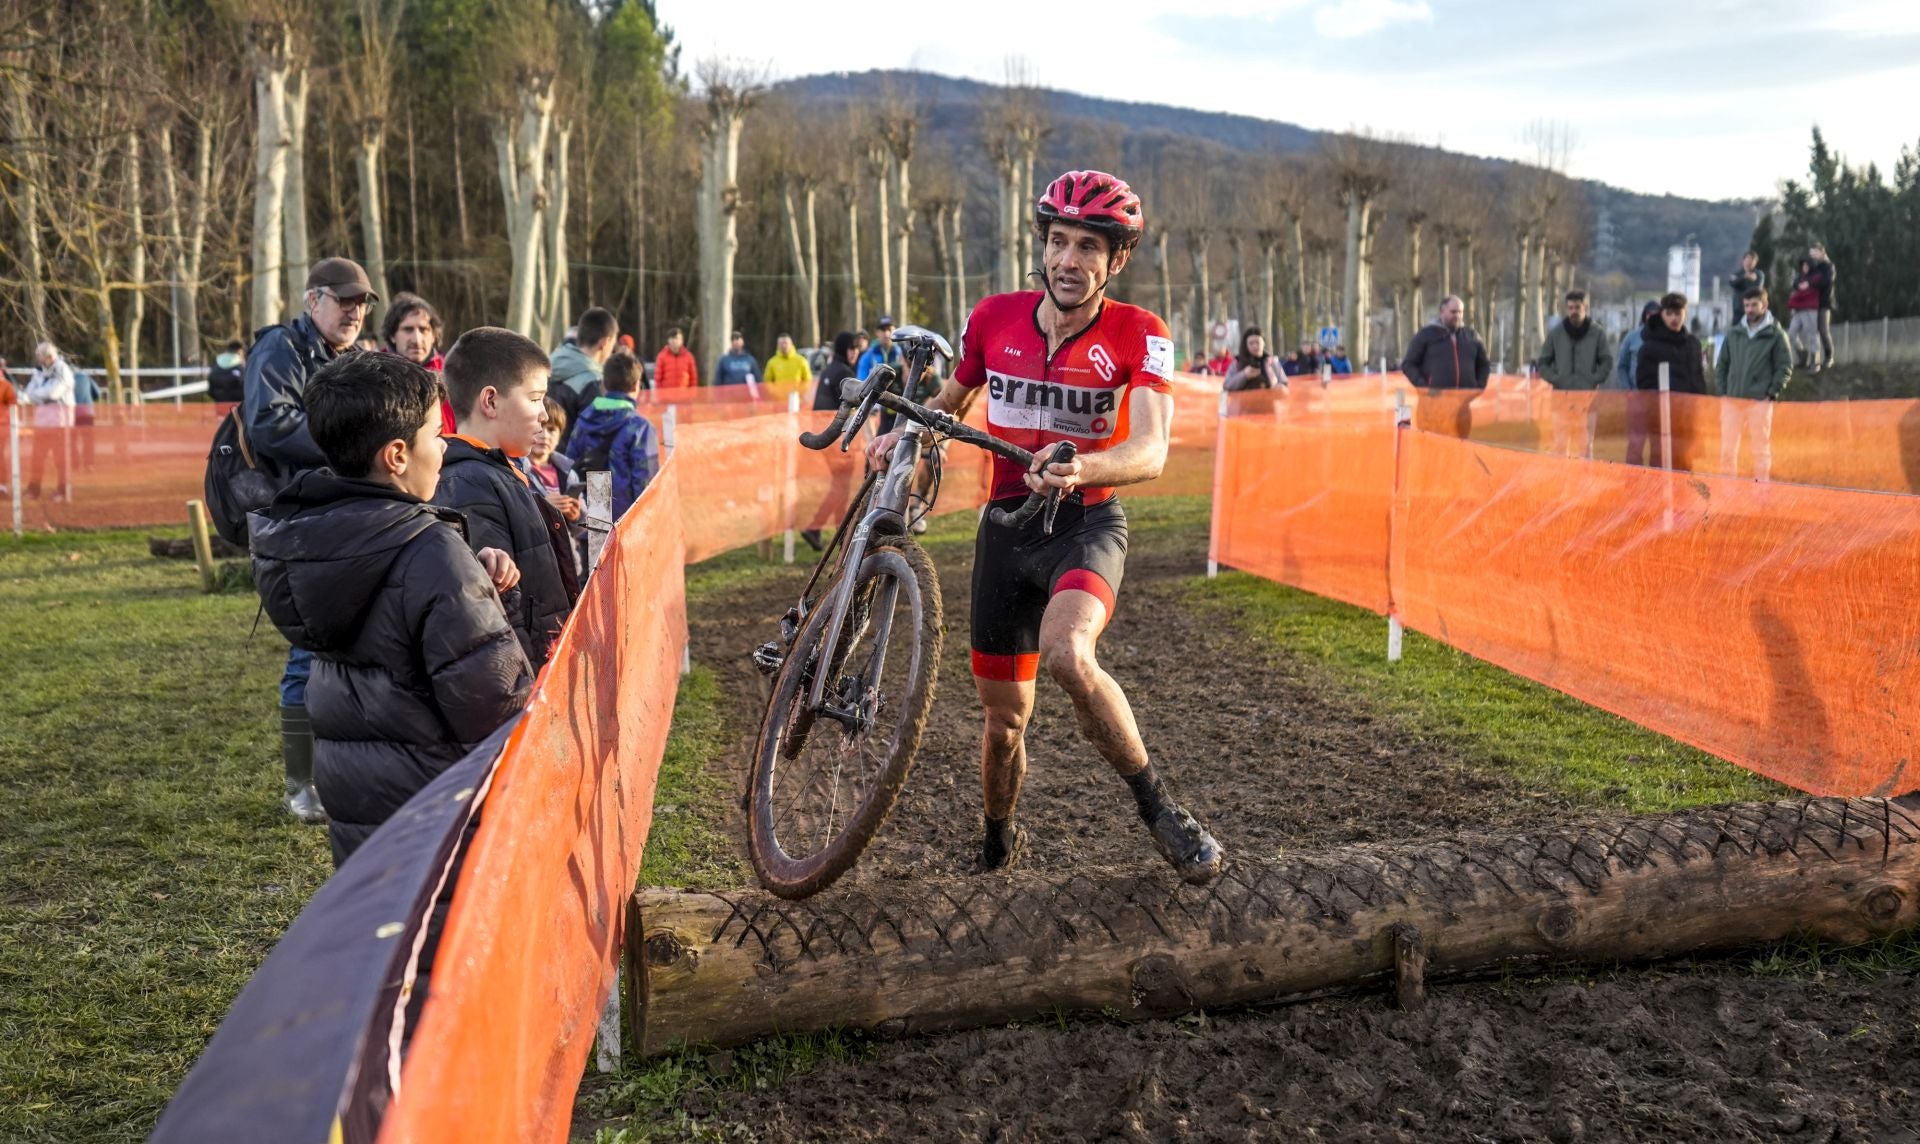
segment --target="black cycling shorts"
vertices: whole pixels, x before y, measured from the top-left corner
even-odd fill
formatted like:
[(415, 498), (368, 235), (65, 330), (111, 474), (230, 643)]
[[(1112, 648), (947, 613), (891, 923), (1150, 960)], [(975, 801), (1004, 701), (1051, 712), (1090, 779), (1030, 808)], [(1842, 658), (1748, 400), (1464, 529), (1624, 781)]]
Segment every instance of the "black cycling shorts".
[[(1128, 521), (1117, 497), (1086, 507), (1075, 494), (1060, 504), (1051, 536), (1043, 533), (1043, 512), (1019, 530), (997, 525), (983, 514), (977, 536), (972, 585), (972, 673), (981, 678), (1004, 681), (1031, 681), (1037, 675), (1041, 621), (1053, 594), (1070, 589), (1084, 590), (1103, 600), (1110, 622), (1123, 576), (1128, 544)], [(1018, 509), (1027, 499), (1023, 496), (994, 501), (988, 508)]]

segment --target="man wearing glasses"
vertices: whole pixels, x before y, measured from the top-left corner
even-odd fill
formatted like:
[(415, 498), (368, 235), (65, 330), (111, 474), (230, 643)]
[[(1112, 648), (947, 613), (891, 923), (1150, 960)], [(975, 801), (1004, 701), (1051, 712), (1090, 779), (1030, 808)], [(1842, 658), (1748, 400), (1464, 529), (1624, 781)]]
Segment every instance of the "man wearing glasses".
[[(245, 366), (243, 405), (247, 436), (261, 468), (277, 488), (284, 488), (300, 472), (323, 467), (327, 463), (309, 430), (304, 398), (307, 381), (320, 367), (354, 345), (377, 298), (362, 267), (347, 258), (329, 258), (314, 264), (307, 278), (303, 313), (286, 323), (259, 330)], [(306, 684), (311, 671), (312, 653), (292, 648), (279, 689), (286, 784), (284, 806), (301, 822), (318, 826), (328, 820), (312, 784), (312, 733), (305, 706)]]

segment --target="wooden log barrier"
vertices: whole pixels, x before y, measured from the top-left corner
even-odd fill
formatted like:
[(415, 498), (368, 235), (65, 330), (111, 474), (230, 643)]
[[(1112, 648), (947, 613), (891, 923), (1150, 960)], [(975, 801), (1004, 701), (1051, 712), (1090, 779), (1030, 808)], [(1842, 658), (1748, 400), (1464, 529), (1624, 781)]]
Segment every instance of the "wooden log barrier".
[(976, 1026), (1065, 1011), (1144, 1017), (1305, 997), (1355, 987), (1393, 985), (1403, 1006), (1420, 1005), (1427, 981), (1523, 962), (1619, 962), (1751, 947), (1802, 934), (1853, 944), (1920, 923), (1920, 795), (1899, 800), (1818, 798), (1716, 807), (1574, 829), (1350, 848), (1230, 865), (1215, 886), (1188, 888), (1159, 867), (845, 883), (804, 902), (785, 902), (757, 890), (718, 892), (642, 889), (631, 902), (626, 952), (632, 1046), (649, 1056), (683, 1043), (734, 1045), (774, 1033), (844, 1027), (899, 1034)]

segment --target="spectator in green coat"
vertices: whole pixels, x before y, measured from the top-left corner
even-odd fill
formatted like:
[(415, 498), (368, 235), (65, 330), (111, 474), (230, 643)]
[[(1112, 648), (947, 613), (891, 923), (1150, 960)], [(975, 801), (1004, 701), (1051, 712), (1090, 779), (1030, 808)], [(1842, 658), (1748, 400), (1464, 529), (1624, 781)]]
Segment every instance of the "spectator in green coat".
[(1752, 287), (1743, 294), (1744, 320), (1731, 326), (1723, 340), (1714, 366), (1722, 400), (1721, 406), (1722, 473), (1737, 476), (1740, 445), (1743, 435), (1752, 441), (1753, 477), (1766, 482), (1770, 475), (1770, 434), (1774, 405), (1791, 377), (1793, 355), (1789, 339), (1768, 310), (1768, 295), (1764, 289)]
[[(1613, 360), (1604, 329), (1590, 319), (1588, 295), (1576, 289), (1565, 296), (1564, 318), (1549, 331), (1537, 358), (1541, 377), (1555, 389), (1552, 406), (1552, 453), (1590, 458), (1597, 427), (1597, 410), (1590, 392), (1603, 388), (1612, 372)], [(1572, 446), (1584, 420), (1584, 431), (1577, 454)]]

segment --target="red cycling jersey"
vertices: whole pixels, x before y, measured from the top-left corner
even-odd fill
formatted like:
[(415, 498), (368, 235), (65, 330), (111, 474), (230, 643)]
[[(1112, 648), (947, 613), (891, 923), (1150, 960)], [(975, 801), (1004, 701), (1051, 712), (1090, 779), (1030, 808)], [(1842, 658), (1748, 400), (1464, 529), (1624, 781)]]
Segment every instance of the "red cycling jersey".
[[(1104, 299), (1094, 321), (1048, 356), (1046, 336), (1038, 324), (1037, 310), (1045, 295), (1038, 290), (985, 297), (973, 310), (964, 328), (953, 379), (967, 388), (988, 387), (987, 427), (992, 435), (1032, 451), (1061, 440), (1072, 440), (1081, 453), (1101, 452), (1126, 439), (1128, 432), (1128, 397), (1135, 386), (1168, 393), (1174, 358), (1168, 327), (1157, 315), (1139, 307)], [(991, 499), (1027, 495), (1022, 468), (995, 455)], [(1082, 487), (1084, 504), (1097, 504), (1114, 496), (1111, 487)]]

